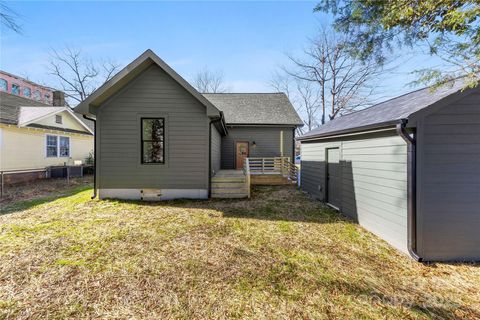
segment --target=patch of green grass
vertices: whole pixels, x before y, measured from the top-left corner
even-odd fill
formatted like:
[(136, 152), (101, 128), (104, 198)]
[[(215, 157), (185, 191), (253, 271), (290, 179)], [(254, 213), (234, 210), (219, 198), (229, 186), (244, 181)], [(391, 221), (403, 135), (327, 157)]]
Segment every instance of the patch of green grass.
[(7, 215), (0, 216), (0, 318), (159, 318), (163, 319), (248, 318), (428, 319), (435, 318), (455, 319), (480, 317), (480, 271), (477, 265), (424, 265), (415, 263), (351, 221), (294, 189), (286, 187), (255, 187), (252, 199), (195, 201), (183, 200), (156, 203), (90, 200), (91, 190), (81, 187), (65, 190), (64, 195), (11, 204)]
[[(22, 211), (39, 206), (43, 204), (49, 203), (58, 199), (58, 198), (70, 196), (86, 190), (90, 190), (92, 186), (86, 185), (78, 186), (73, 188), (64, 190), (57, 191), (54, 195), (49, 196), (35, 199), (31, 200), (26, 200), (17, 202), (7, 205), (0, 207), (0, 215), (9, 213)], [(82, 203), (85, 201), (85, 197), (72, 198), (70, 204), (78, 203)]]

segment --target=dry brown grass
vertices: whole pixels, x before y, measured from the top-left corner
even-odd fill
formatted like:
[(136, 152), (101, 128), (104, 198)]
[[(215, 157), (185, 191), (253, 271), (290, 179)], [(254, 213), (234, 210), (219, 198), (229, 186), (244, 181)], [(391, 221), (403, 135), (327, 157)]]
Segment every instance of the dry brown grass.
[(93, 175), (87, 175), (81, 178), (71, 178), (67, 183), (67, 179), (41, 179), (26, 183), (19, 184), (17, 185), (5, 186), (3, 198), (0, 199), (0, 206), (6, 206), (12, 203), (24, 200), (31, 200), (51, 196), (54, 194), (58, 195), (73, 188), (85, 185), (91, 184), (93, 180)]
[(174, 201), (154, 204), (131, 202), (89, 200), (90, 190), (74, 189), (72, 194), (53, 201), (22, 202), (3, 209), (5, 214), (0, 217), (0, 318), (110, 318), (156, 319), (255, 318), (375, 319), (396, 318), (402, 319), (419, 318), (480, 319), (480, 269), (478, 265), (419, 264), (397, 252), (379, 239), (294, 189), (265, 187), (256, 189), (251, 200)]

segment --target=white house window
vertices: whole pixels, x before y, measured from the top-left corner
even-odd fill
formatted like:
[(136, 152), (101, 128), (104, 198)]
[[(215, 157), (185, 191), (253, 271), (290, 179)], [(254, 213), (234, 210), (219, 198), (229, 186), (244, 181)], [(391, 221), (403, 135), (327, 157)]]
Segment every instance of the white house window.
[(31, 89), (27, 87), (26, 86), (23, 90), (23, 96), (26, 97), (30, 98), (31, 96)]
[(20, 86), (17, 84), (12, 84), (11, 93), (16, 95), (20, 95)]
[(62, 116), (60, 115), (56, 115), (55, 118), (55, 122), (58, 124), (62, 124)]
[(164, 118), (142, 118), (141, 121), (141, 157), (142, 163), (147, 164), (163, 164), (164, 162), (165, 151), (164, 130)]
[(68, 137), (51, 135), (47, 135), (46, 138), (46, 156), (49, 157), (69, 157), (70, 155), (70, 138)]
[(57, 136), (49, 135), (47, 135), (46, 140), (46, 156), (49, 157), (57, 157), (58, 155), (58, 141)]
[(38, 101), (41, 99), (41, 94), (39, 90), (35, 90), (34, 93), (34, 99)]
[(70, 141), (69, 137), (58, 137), (60, 138), (59, 141), (60, 157), (69, 157), (70, 155)]
[(0, 90), (7, 92), (8, 88), (8, 84), (7, 80), (6, 80), (2, 78), (0, 78)]

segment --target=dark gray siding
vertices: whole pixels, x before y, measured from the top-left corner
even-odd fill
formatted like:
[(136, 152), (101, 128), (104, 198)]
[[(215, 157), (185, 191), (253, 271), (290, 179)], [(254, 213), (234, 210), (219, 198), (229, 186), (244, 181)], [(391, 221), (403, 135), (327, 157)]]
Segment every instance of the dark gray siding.
[(211, 134), (211, 168), (213, 172), (211, 173), (213, 174), (219, 171), (221, 167), (221, 136), (216, 127), (212, 125)]
[(302, 160), (301, 165), (301, 188), (320, 200), (325, 200), (325, 156), (327, 148), (340, 147), (341, 192), (340, 211), (357, 221), (365, 228), (381, 237), (400, 250), (406, 252), (407, 238), (407, 202), (406, 143), (393, 130), (388, 132), (376, 133), (354, 136), (323, 142), (302, 142), (301, 149)]
[[(99, 140), (98, 150), (99, 170), (98, 182), (100, 188), (135, 189), (141, 188), (190, 189), (208, 189), (208, 120), (205, 107), (174, 80), (157, 66), (152, 66), (141, 74), (114, 97), (101, 106), (98, 116)], [(165, 145), (166, 155), (165, 164), (141, 164), (140, 151), (140, 117), (164, 117), (166, 125)]]
[(426, 117), (418, 126), (418, 144), (417, 151), (419, 171), (418, 180), (417, 208), (418, 212), (418, 250), (421, 256), (431, 260), (442, 260), (473, 259), (480, 260), (480, 94), (476, 93), (468, 96)]
[[(235, 169), (235, 141), (249, 141), (250, 143), (249, 149), (250, 157), (277, 157), (281, 156), (280, 137), (280, 132), (283, 131), (283, 156), (292, 158), (294, 149), (293, 136), (293, 132), (294, 128), (290, 127), (277, 127), (261, 126), (255, 127), (228, 127), (228, 135), (223, 137), (222, 138), (222, 146), (221, 163), (222, 169)], [(251, 146), (254, 140), (256, 144), (256, 147)]]

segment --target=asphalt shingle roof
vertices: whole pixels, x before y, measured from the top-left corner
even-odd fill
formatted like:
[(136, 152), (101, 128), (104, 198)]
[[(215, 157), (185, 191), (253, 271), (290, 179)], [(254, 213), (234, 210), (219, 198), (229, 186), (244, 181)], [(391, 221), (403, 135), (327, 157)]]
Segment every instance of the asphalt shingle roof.
[(4, 92), (0, 92), (0, 123), (17, 124), (20, 116), (20, 106), (37, 106), (48, 107), (49, 105), (37, 101), (14, 95)]
[(303, 123), (288, 98), (284, 93), (206, 93), (202, 95), (209, 100), (214, 106), (224, 113), (226, 124), (272, 124), (291, 125), (302, 125)]
[[(27, 122), (34, 119), (65, 108), (60, 106), (53, 106), (36, 101), (4, 92), (0, 92), (0, 123), (16, 125)], [(76, 113), (77, 118), (89, 127), (93, 132), (93, 122), (82, 118), (84, 117), (80, 114)]]
[(335, 119), (299, 137), (300, 140), (306, 138), (333, 135), (337, 133), (348, 131), (353, 131), (358, 128), (373, 126), (406, 119), (414, 113), (430, 106), (444, 98), (460, 91), (465, 85), (463, 81), (456, 81), (451, 85), (446, 85), (438, 89), (433, 91), (429, 88), (425, 88), (405, 94), (375, 105), (371, 107), (348, 114)]

